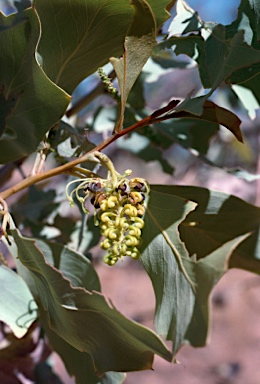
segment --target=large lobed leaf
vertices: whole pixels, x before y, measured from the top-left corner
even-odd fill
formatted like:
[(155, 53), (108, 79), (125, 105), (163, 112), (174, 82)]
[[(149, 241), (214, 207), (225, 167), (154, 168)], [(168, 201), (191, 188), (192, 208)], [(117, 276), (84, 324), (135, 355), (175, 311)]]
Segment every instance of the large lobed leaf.
[[(39, 49), (43, 59), (43, 67), (48, 76), (57, 84), (68, 92), (72, 92), (77, 85), (86, 77), (97, 70), (97, 68), (107, 63), (110, 57), (115, 56), (120, 56), (123, 52), (123, 47), (126, 35), (133, 19), (134, 11), (130, 1), (122, 0), (81, 0), (74, 2), (67, 0), (34, 0), (34, 4), (41, 21), (42, 29), (42, 34)], [(165, 0), (159, 4), (156, 0), (150, 0), (148, 1), (154, 13), (157, 25), (161, 25), (169, 15), (163, 7), (171, 2)], [(139, 3), (147, 3), (140, 0)], [(144, 26), (147, 20), (143, 20)]]
[[(136, 0), (132, 2), (124, 0), (102, 0), (98, 2), (94, 0), (80, 0), (75, 3), (69, 0), (54, 0), (50, 1), (34, 0), (34, 5), (40, 18), (42, 27), (42, 34), (39, 46), (39, 51), (43, 60), (43, 67), (48, 76), (57, 84), (68, 92), (71, 93), (80, 82), (86, 77), (108, 62), (109, 58), (113, 56), (117, 57), (122, 55), (126, 36), (132, 36), (127, 44), (128, 51), (134, 50), (134, 46), (137, 41), (133, 36), (144, 37), (142, 45), (137, 51), (141, 58), (147, 55), (141, 51), (142, 47), (150, 52), (154, 39), (148, 38), (147, 32), (154, 34), (155, 27), (160, 25), (169, 17), (169, 13), (163, 8), (170, 3), (174, 5), (175, 1), (165, 0), (159, 3), (155, 0)], [(130, 69), (135, 72), (135, 62)]]
[[(73, 262), (65, 261), (70, 255), (72, 251), (67, 250), (67, 258), (63, 259), (67, 266), (66, 274), (48, 263), (45, 257), (55, 252), (53, 246), (44, 244), (40, 241), (36, 245), (33, 240), (22, 237), (17, 230), (11, 230), (18, 250), (19, 258), (29, 272), (26, 279), (33, 290), (36, 300), (44, 310), (48, 312), (47, 319), (50, 329), (78, 351), (90, 354), (93, 360), (96, 374), (101, 375), (108, 371), (126, 371), (148, 369), (152, 367), (153, 357), (155, 353), (169, 361), (171, 360), (171, 354), (157, 336), (150, 330), (127, 319), (116, 310), (110, 302), (109, 304), (100, 293), (96, 291), (89, 292), (84, 287), (78, 287), (68, 272), (73, 269)], [(84, 272), (84, 263), (79, 261)], [(93, 289), (97, 288), (95, 283)], [(87, 287), (91, 289), (91, 284)], [(39, 246), (43, 248), (41, 251)]]
[(142, 257), (141, 259), (147, 272), (151, 279), (154, 288), (156, 299), (155, 325), (157, 332), (167, 339), (173, 341), (173, 351), (176, 352), (183, 342), (185, 333), (190, 320), (194, 303), (194, 296), (192, 288), (193, 284), (186, 273), (183, 263), (184, 258), (188, 260), (188, 254), (184, 246), (179, 237), (178, 226), (188, 213), (196, 207), (195, 203), (187, 201), (171, 195), (158, 192), (152, 190), (145, 218), (145, 227), (143, 231)]
[(39, 46), (39, 51), (43, 60), (43, 69), (52, 81), (70, 93), (74, 90), (77, 85), (86, 77), (108, 62), (109, 57), (121, 55), (126, 34), (133, 17), (133, 10), (128, 1), (116, 0), (80, 0), (76, 2), (68, 0), (35, 0), (34, 5), (41, 21), (42, 30), (42, 34)]
[[(124, 378), (124, 374), (115, 372), (108, 372), (101, 378), (98, 377), (93, 366), (93, 360), (90, 354), (82, 352), (72, 346), (68, 343), (51, 328), (49, 322), (48, 312), (46, 312), (38, 300), (38, 309), (40, 317), (40, 321), (48, 338), (49, 342), (52, 347), (59, 355), (62, 359), (69, 374), (75, 377), (76, 383), (83, 384), (94, 384), (98, 383), (102, 384), (111, 379), (113, 383), (120, 384)], [(53, 266), (59, 269), (64, 276), (68, 278), (74, 287), (82, 287), (88, 290), (95, 290), (100, 291), (100, 285), (98, 277), (94, 269), (88, 259), (80, 254), (68, 248), (56, 243), (41, 240), (37, 240), (37, 244), (44, 252), (46, 260)], [(11, 246), (8, 245), (16, 262), (19, 273), (27, 283), (37, 299), (38, 297), (37, 288), (32, 280), (32, 277), (29, 271), (18, 259), (19, 252), (14, 242)], [(28, 315), (20, 318), (24, 321), (28, 319)], [(22, 278), (17, 275), (20, 279)]]
[[(216, 207), (221, 208), (223, 201), (223, 196), (219, 198), (213, 192), (213, 197), (207, 200), (205, 194), (211, 196), (211, 192), (204, 189), (203, 199), (193, 198), (196, 188), (190, 187), (188, 191), (184, 187), (162, 186), (152, 186), (151, 193), (145, 218), (146, 225), (143, 231), (142, 260), (145, 268), (151, 279), (156, 294), (156, 307), (155, 324), (157, 332), (173, 342), (173, 354), (186, 342), (196, 347), (205, 345), (209, 326), (209, 296), (213, 287), (228, 268), (228, 260), (240, 243), (245, 242), (251, 227), (246, 225), (241, 231), (236, 231), (222, 239), (217, 245), (207, 250), (201, 259), (197, 260), (197, 254), (188, 255), (186, 247), (189, 249), (190, 236), (183, 236), (183, 228), (187, 227), (192, 230), (201, 224), (200, 220), (195, 222), (196, 212), (200, 210), (200, 205), (208, 207), (207, 212), (212, 213)], [(193, 242), (197, 244), (197, 248), (203, 247), (208, 239), (208, 232), (205, 231), (205, 243), (201, 239), (204, 234), (192, 236)], [(199, 206), (194, 210), (197, 202)], [(180, 240), (179, 228), (182, 236)], [(218, 211), (214, 211), (217, 217)], [(244, 202), (244, 207), (248, 206)]]
[(40, 28), (38, 19), (33, 9), (30, 8), (24, 12), (26, 18), (23, 23), (13, 24), (16, 15), (6, 17), (0, 12), (0, 25), (9, 26), (13, 26), (2, 31), (0, 37), (0, 60), (1, 64), (0, 81), (0, 97), (1, 101), (0, 124), (0, 163), (6, 163), (18, 159), (29, 154), (35, 150), (45, 134), (63, 115), (70, 100), (69, 96), (50, 81), (40, 67), (35, 58), (35, 51), (40, 33)]
[(237, 247), (230, 260), (230, 266), (245, 269), (256, 273), (260, 273), (259, 250), (259, 240), (260, 208), (247, 203), (237, 197), (220, 192), (209, 190), (205, 188), (182, 186), (153, 186), (154, 189), (167, 194), (169, 193), (182, 198), (191, 200), (199, 204), (195, 211), (191, 212), (179, 227), (181, 236), (190, 255), (196, 254), (198, 258), (202, 258), (214, 251), (225, 243), (237, 237), (251, 232), (251, 235)]

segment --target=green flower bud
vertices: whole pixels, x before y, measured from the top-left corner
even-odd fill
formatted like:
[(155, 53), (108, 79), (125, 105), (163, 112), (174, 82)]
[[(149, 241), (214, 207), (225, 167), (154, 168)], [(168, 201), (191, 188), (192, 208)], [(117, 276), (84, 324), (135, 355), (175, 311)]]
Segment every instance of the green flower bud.
[(104, 260), (103, 258), (104, 262), (110, 266), (111, 266), (115, 265), (118, 260), (118, 257), (111, 257), (110, 254), (107, 254), (104, 258)]
[(108, 208), (113, 208), (117, 206), (118, 204), (118, 198), (115, 196), (110, 196), (107, 200), (107, 204)]
[(140, 251), (135, 247), (134, 247), (131, 254), (131, 258), (134, 259), (139, 259), (141, 255)]
[(105, 250), (108, 250), (112, 245), (112, 244), (111, 240), (107, 239), (105, 239), (102, 243), (101, 241), (100, 247)]
[(140, 237), (141, 235), (141, 231), (140, 229), (136, 227), (131, 225), (130, 227), (129, 225), (129, 235), (136, 237)]
[(137, 246), (139, 244), (139, 240), (135, 237), (130, 235), (127, 235), (125, 238), (125, 244), (130, 247), (133, 246)]
[(129, 216), (132, 217), (136, 217), (137, 215), (137, 209), (133, 206), (130, 204), (126, 204), (123, 209), (124, 213)]
[(139, 217), (136, 217), (132, 218), (132, 220), (133, 221), (135, 226), (140, 229), (142, 229), (144, 226), (144, 220)]

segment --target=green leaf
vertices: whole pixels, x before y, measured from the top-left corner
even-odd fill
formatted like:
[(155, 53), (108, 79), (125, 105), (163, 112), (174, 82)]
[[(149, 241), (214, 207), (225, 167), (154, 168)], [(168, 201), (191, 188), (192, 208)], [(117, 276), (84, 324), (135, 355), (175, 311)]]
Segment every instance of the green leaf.
[(191, 119), (178, 119), (171, 121), (167, 123), (160, 123), (155, 125), (156, 139), (164, 148), (169, 148), (175, 141), (181, 145), (186, 148), (191, 148), (197, 150), (201, 154), (206, 154), (208, 150), (210, 141), (211, 138), (216, 135), (219, 129), (217, 123), (209, 123), (203, 120)]
[(187, 272), (196, 286), (195, 301), (192, 316), (184, 338), (189, 341), (192, 346), (199, 347), (205, 346), (207, 339), (209, 330), (210, 316), (209, 306), (210, 294), (215, 285), (228, 269), (228, 261), (234, 250), (245, 238), (245, 236), (241, 236), (226, 243), (204, 258), (196, 262), (189, 260), (184, 260), (184, 264)]
[[(42, 29), (42, 34), (39, 46), (38, 48), (43, 60), (43, 68), (51, 80), (62, 88), (71, 93), (80, 82), (86, 77), (108, 62), (109, 58), (113, 56), (118, 57), (122, 55), (125, 38), (133, 19), (134, 10), (129, 1), (119, 0), (81, 0), (74, 2), (67, 0), (57, 0), (47, 1), (35, 0), (34, 5), (40, 18)], [(167, 3), (174, 3), (174, 1), (164, 0), (158, 3), (158, 0), (149, 0), (150, 7), (152, 8), (158, 27), (170, 16), (163, 8)], [(143, 19), (138, 27), (138, 29), (145, 25), (147, 21)]]
[(188, 98), (175, 109), (177, 110), (183, 110), (194, 114), (201, 115), (204, 103), (212, 94), (222, 81), (231, 82), (233, 74), (240, 70), (240, 82), (248, 80), (252, 75), (251, 67), (258, 64), (260, 60), (260, 51), (253, 48), (244, 42), (244, 35), (242, 30), (238, 31), (234, 36), (226, 38), (226, 30), (224, 26), (219, 24), (213, 28), (209, 37), (205, 41), (201, 36), (193, 35), (177, 37), (176, 36), (170, 37), (167, 41), (160, 43), (157, 49), (174, 47), (174, 53), (179, 54), (184, 53), (196, 60), (204, 88), (211, 88), (209, 92), (204, 96), (197, 97), (192, 99)]
[(247, 235), (240, 236), (220, 246), (211, 253), (208, 254), (197, 262), (195, 257), (189, 258), (184, 243), (180, 240), (178, 228), (182, 226), (182, 222), (186, 222), (185, 216), (193, 215), (199, 207), (194, 211), (196, 205), (192, 202), (174, 195), (175, 190), (179, 187), (165, 186), (152, 186), (145, 221), (146, 225), (143, 231), (142, 260), (145, 268), (151, 279), (154, 288), (156, 299), (156, 305), (155, 324), (157, 332), (173, 342), (173, 354), (186, 342), (196, 347), (205, 345), (207, 337), (209, 324), (209, 310), (208, 306), (210, 291), (227, 269), (228, 260), (234, 249)]
[(76, 384), (94, 384), (98, 383), (103, 384), (107, 383), (116, 384), (121, 384), (126, 374), (115, 372), (107, 372), (101, 379), (96, 375), (93, 364), (93, 360), (90, 354), (83, 352), (81, 352), (69, 344), (54, 331), (50, 328), (48, 320), (48, 316), (47, 312), (40, 307), (41, 319), (41, 323), (43, 324), (44, 330), (52, 347), (59, 355), (62, 359), (69, 374), (75, 377)]
[(163, 0), (159, 1), (155, 0), (146, 0), (146, 1), (150, 6), (153, 12), (156, 23), (157, 28), (160, 28), (163, 23), (170, 17), (170, 13), (169, 12), (175, 4), (177, 0)]
[(1, 93), (0, 94), (0, 139), (5, 132), (7, 128), (7, 119), (8, 117), (12, 112), (19, 98), (19, 95), (10, 95), (6, 98), (2, 89)]
[(142, 255), (141, 260), (152, 282), (154, 288), (156, 299), (155, 325), (157, 332), (167, 339), (173, 341), (173, 352), (175, 353), (180, 347), (183, 342), (185, 333), (189, 323), (193, 308), (194, 302), (193, 284), (186, 272), (183, 264), (183, 260), (188, 258), (188, 254), (179, 236), (178, 227), (188, 213), (196, 207), (195, 203), (179, 198), (171, 194), (167, 194), (155, 191), (152, 187), (145, 219), (145, 226), (142, 237), (143, 241), (141, 249)]
[(176, 15), (171, 22), (170, 26), (169, 27), (168, 32), (170, 36), (175, 35), (186, 34), (190, 32), (200, 32), (202, 28), (202, 23), (201, 23), (197, 13), (188, 5), (186, 1), (182, 0), (177, 2), (176, 11)]
[(90, 291), (94, 290), (97, 291), (101, 291), (100, 283), (97, 274), (95, 270), (88, 259), (80, 253), (76, 252), (69, 248), (60, 244), (52, 242), (40, 240), (36, 239), (36, 245), (42, 252), (47, 262), (62, 272), (66, 278), (70, 280), (71, 284), (75, 287), (82, 287)]
[[(27, 17), (24, 14), (24, 10), (27, 8), (31, 7), (31, 3), (30, 0), (23, 0), (23, 2), (19, 2), (17, 1), (16, 0), (15, 5), (18, 11), (15, 15), (11, 24), (9, 25), (2, 25), (0, 22), (0, 33), (5, 30), (16, 26), (18, 24), (23, 23), (27, 21)], [(0, 12), (1, 14), (1, 10)]]
[(37, 289), (37, 296), (44, 310), (48, 312), (50, 328), (77, 350), (91, 354), (93, 359), (96, 372), (101, 375), (108, 371), (125, 371), (149, 369), (152, 367), (153, 358), (155, 353), (171, 362), (171, 354), (157, 336), (150, 330), (127, 319), (116, 310), (112, 304), (107, 302), (101, 294), (95, 291), (90, 292), (83, 288), (79, 288), (71, 285), (69, 280), (58, 270), (45, 261), (43, 253), (35, 244), (33, 240), (20, 236), (17, 230), (11, 230), (17, 246), (20, 260), (29, 271), (31, 277)]
[[(2, 92), (2, 98), (11, 103), (6, 111), (6, 117), (1, 116), (1, 130), (2, 136), (0, 142), (0, 159), (1, 163), (5, 163), (13, 161), (29, 154), (36, 150), (45, 133), (61, 118), (70, 100), (69, 96), (51, 82), (46, 76), (38, 64), (35, 58), (35, 51), (38, 41), (40, 33), (40, 29), (37, 16), (32, 8), (24, 12), (27, 18), (26, 22), (17, 24), (13, 27), (2, 32), (0, 36), (0, 60), (1, 64), (0, 81)], [(0, 13), (0, 23), (7, 26), (12, 25), (15, 15), (7, 17)]]
[(27, 332), (29, 327), (35, 320), (37, 316), (37, 311), (30, 312), (31, 302), (34, 301), (33, 297), (30, 292), (29, 289), (23, 279), (16, 273), (7, 267), (1, 264), (0, 269), (1, 292), (0, 301), (0, 320), (6, 323), (10, 327), (14, 334), (18, 338), (22, 338)]
[(190, 255), (196, 254), (199, 259), (213, 252), (227, 242), (237, 237), (248, 233), (252, 233), (246, 240), (237, 247), (230, 260), (230, 266), (245, 269), (256, 273), (260, 273), (259, 248), (259, 242), (260, 208), (247, 203), (237, 197), (220, 192), (213, 191), (203, 188), (198, 187), (176, 186), (153, 186), (154, 190), (175, 195), (199, 203), (195, 211), (191, 212), (179, 227), (181, 236)]
[[(127, 104), (129, 105), (129, 108), (126, 108), (125, 112), (125, 116), (126, 114), (134, 115), (133, 118), (133, 123), (136, 122), (136, 117), (134, 113), (133, 112), (137, 110), (141, 110), (145, 108), (146, 102), (144, 94), (144, 85), (147, 74), (145, 72), (141, 72), (141, 73), (137, 79), (131, 90), (129, 95)], [(131, 124), (126, 124), (126, 120), (127, 118), (125, 117), (125, 123), (127, 127)]]
[(242, 30), (244, 31), (244, 39), (246, 43), (253, 46), (254, 48), (259, 49), (260, 29), (260, 22), (259, 24), (260, 16), (260, 8), (258, 0), (241, 0), (238, 10), (238, 15), (236, 20), (226, 27), (227, 31), (227, 36), (229, 37), (234, 35), (237, 31)]
[[(203, 120), (209, 122), (216, 123), (224, 126), (231, 131), (238, 140), (238, 141), (243, 142), (242, 135), (240, 128), (241, 121), (235, 114), (228, 110), (219, 106), (214, 103), (210, 101), (206, 100), (203, 104), (202, 108), (202, 113), (198, 116), (194, 114), (187, 112), (182, 111), (182, 107), (177, 106), (176, 111), (169, 115), (174, 118), (190, 118)], [(195, 100), (200, 98), (196, 98)], [(180, 109), (180, 111), (177, 110)]]
[[(256, 111), (260, 106), (260, 96), (257, 102), (257, 100), (252, 90), (248, 89), (250, 87), (245, 87), (240, 85), (234, 84), (233, 86), (232, 84), (232, 89), (238, 97), (239, 99), (247, 110), (248, 112), (249, 117), (253, 120), (255, 119), (256, 115)], [(258, 79), (254, 79), (254, 83), (255, 81), (257, 86)], [(260, 79), (260, 74), (259, 76), (259, 81)], [(260, 95), (260, 90), (259, 92), (259, 97)]]
[[(150, 138), (151, 142), (158, 144), (164, 148), (168, 148), (175, 142), (177, 142), (184, 147), (196, 149), (201, 158), (208, 163), (210, 163), (203, 155), (207, 153), (210, 140), (218, 131), (220, 124), (226, 126), (235, 136), (240, 141), (242, 141), (242, 135), (240, 129), (240, 119), (234, 114), (232, 112), (218, 106), (212, 102), (208, 101), (205, 101), (202, 114), (201, 116), (187, 112), (179, 111), (168, 112), (164, 114), (158, 114), (158, 119), (169, 121), (166, 123), (155, 123), (153, 128), (145, 128), (141, 131), (144, 136)], [(159, 108), (154, 114), (160, 112)]]
[(49, 1), (35, 0), (34, 4), (40, 19), (42, 28), (42, 34), (39, 46), (38, 48), (43, 60), (43, 68), (52, 81), (68, 92), (71, 93), (80, 82), (86, 77), (97, 70), (97, 68), (106, 64), (111, 56), (118, 56), (122, 55), (124, 40), (128, 29), (133, 17), (133, 10), (128, 1), (116, 0), (80, 0), (76, 2), (68, 0), (55, 0)]
[(120, 91), (120, 102), (118, 118), (115, 127), (116, 133), (122, 129), (124, 117), (124, 113), (128, 96), (144, 65), (150, 56), (156, 41), (156, 24), (154, 16), (150, 6), (145, 0), (133, 0), (132, 4), (135, 10), (134, 18), (124, 44), (124, 54), (120, 59), (112, 58), (110, 60), (115, 70), (118, 79)]
[(23, 199), (14, 208), (13, 214), (15, 212), (14, 216), (18, 215), (22, 215), (22, 221), (29, 221), (33, 225), (37, 225), (41, 224), (43, 220), (57, 208), (58, 204), (54, 201), (56, 196), (56, 191), (53, 189), (46, 191), (41, 190), (34, 186), (30, 186), (28, 191), (28, 195), (27, 195), (25, 200)]
[[(16, 260), (18, 271), (28, 283), (39, 305), (39, 309), (40, 321), (52, 347), (59, 355), (62, 359), (69, 374), (75, 377), (78, 384), (90, 384), (98, 383), (100, 379), (95, 372), (92, 358), (89, 354), (78, 350), (68, 343), (50, 327), (48, 314), (43, 308), (41, 304), (38, 300), (39, 297), (37, 287), (32, 280), (29, 270), (21, 264), (18, 258), (19, 251), (14, 243), (9, 248), (13, 256)], [(80, 254), (62, 245), (47, 241), (37, 240), (36, 245), (44, 251), (45, 258), (51, 265), (60, 270), (63, 275), (70, 280), (74, 287), (81, 287), (91, 291), (100, 291), (100, 285), (98, 277), (94, 269), (88, 259)]]
[(210, 88), (210, 82), (206, 66), (205, 41), (202, 37), (203, 36), (197, 35), (192, 34), (188, 36), (173, 36), (166, 40), (158, 44), (155, 49), (155, 53), (157, 53), (164, 49), (168, 49), (172, 48), (174, 52), (177, 56), (181, 54), (184, 54), (195, 60), (196, 60), (200, 74), (201, 81), (204, 88)]

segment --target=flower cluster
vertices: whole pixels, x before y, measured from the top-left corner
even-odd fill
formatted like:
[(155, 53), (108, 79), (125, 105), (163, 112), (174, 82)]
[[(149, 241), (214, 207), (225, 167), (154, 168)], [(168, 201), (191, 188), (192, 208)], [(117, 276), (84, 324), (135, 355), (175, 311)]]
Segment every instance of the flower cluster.
[[(76, 198), (81, 202), (83, 210), (88, 213), (85, 206), (85, 202), (89, 197), (95, 211), (96, 224), (100, 226), (100, 231), (104, 238), (100, 246), (108, 252), (104, 258), (105, 263), (112, 266), (117, 262), (120, 257), (128, 256), (137, 260), (140, 256), (140, 252), (138, 249), (141, 243), (141, 231), (144, 226), (144, 222), (143, 217), (145, 213), (145, 205), (149, 191), (149, 186), (145, 179), (139, 178), (128, 179), (132, 171), (128, 170), (122, 175), (118, 174), (114, 169), (110, 160), (104, 154), (99, 154), (99, 158), (104, 161), (100, 162), (106, 166), (109, 170), (107, 179), (96, 177), (76, 180), (70, 183), (77, 181), (82, 182), (67, 196), (73, 205), (72, 195), (75, 194)], [(79, 196), (79, 190), (83, 191), (84, 196)]]

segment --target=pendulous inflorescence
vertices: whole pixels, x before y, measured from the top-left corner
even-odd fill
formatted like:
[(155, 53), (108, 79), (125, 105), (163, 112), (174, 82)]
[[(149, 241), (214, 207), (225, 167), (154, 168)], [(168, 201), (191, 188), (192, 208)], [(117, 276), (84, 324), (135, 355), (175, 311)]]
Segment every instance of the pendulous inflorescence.
[[(104, 262), (110, 266), (115, 265), (118, 260), (126, 256), (136, 259), (140, 258), (140, 252), (138, 249), (141, 243), (141, 235), (144, 224), (143, 218), (146, 210), (147, 195), (149, 194), (149, 186), (146, 180), (141, 178), (128, 178), (133, 171), (127, 169), (123, 175), (116, 172), (112, 163), (103, 153), (96, 152), (95, 155), (102, 165), (106, 166), (108, 170), (107, 178), (95, 177), (74, 180), (67, 185), (67, 195), (72, 207), (74, 203), (73, 197), (80, 201), (84, 212), (89, 213), (86, 207), (86, 200), (89, 199), (94, 208), (95, 223), (99, 226), (101, 234), (104, 238), (100, 245), (107, 252), (104, 258)], [(75, 182), (80, 184), (68, 194), (69, 187)]]

